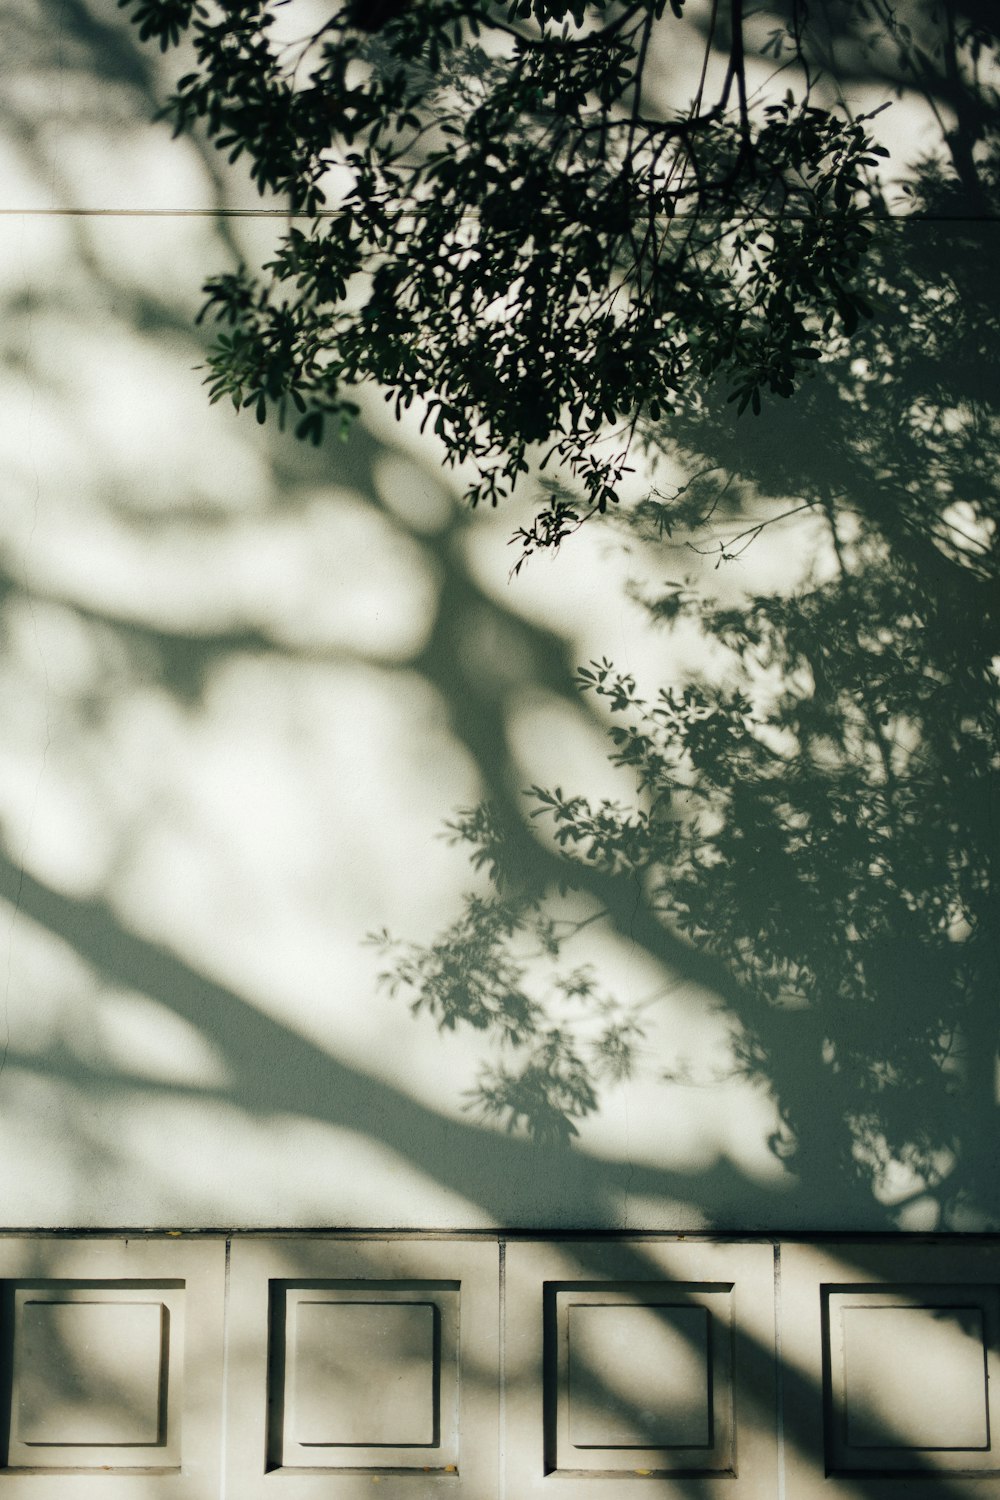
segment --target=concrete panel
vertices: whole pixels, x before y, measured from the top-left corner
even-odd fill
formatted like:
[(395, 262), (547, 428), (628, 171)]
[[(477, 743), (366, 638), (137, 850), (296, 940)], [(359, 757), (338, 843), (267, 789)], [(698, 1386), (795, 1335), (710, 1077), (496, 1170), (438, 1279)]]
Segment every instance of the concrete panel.
[(384, 1500), (419, 1500), (442, 1493), (480, 1500), (496, 1495), (499, 1393), (497, 1244), (486, 1241), (269, 1240), (238, 1240), (232, 1247), (227, 1472), (234, 1497), (287, 1496), (292, 1500), (349, 1500), (370, 1495), (374, 1483)]
[(220, 1434), (225, 1298), (225, 1243), (188, 1240), (0, 1240), (3, 1315), (0, 1336), (2, 1490), (14, 1499), (77, 1500), (110, 1486), (119, 1500), (217, 1500), (220, 1475)]
[(394, 1467), (449, 1472), (457, 1467), (459, 1431), (459, 1284), (413, 1279), (404, 1285), (373, 1279), (313, 1282), (305, 1290), (276, 1280), (270, 1289), (270, 1326), (268, 1466), (272, 1468), (346, 1469), (380, 1471)]
[[(435, 1444), (440, 1361), (435, 1335), (438, 1309), (434, 1301), (388, 1301), (377, 1297), (373, 1287), (371, 1301), (328, 1301), (305, 1293), (295, 1305), (293, 1366), (288, 1380), (295, 1393), (293, 1414), (288, 1427), (289, 1439), (300, 1447), (427, 1447)], [(415, 1283), (409, 1296), (420, 1296), (420, 1283)]]
[(505, 1317), (506, 1425), (503, 1462), (510, 1496), (557, 1493), (569, 1500), (619, 1500), (623, 1484), (641, 1477), (646, 1495), (669, 1497), (712, 1494), (718, 1486), (735, 1497), (772, 1495), (777, 1472), (773, 1331), (773, 1260), (771, 1246), (692, 1244), (674, 1241), (510, 1243), (506, 1247)]
[(566, 1370), (563, 1382), (568, 1413), (568, 1438), (571, 1449), (709, 1448), (713, 1429), (710, 1316), (706, 1308), (669, 1303), (669, 1286), (659, 1288), (641, 1289), (648, 1301), (621, 1303), (577, 1301), (572, 1292), (564, 1296)]
[(391, 1500), (539, 1500), (624, 1500), (631, 1491), (663, 1500), (792, 1500), (996, 1500), (1000, 1493), (1000, 1245), (994, 1242), (727, 1243), (651, 1237), (628, 1240), (241, 1237), (221, 1238), (111, 1240), (51, 1237), (0, 1239), (0, 1492), (17, 1500), (83, 1500), (111, 1493), (124, 1500), (356, 1500), (376, 1493)]
[[(66, 1287), (14, 1291), (12, 1434), (7, 1463), (97, 1467), (143, 1463), (163, 1467), (175, 1464), (179, 1448), (177, 1376), (183, 1365), (183, 1296), (148, 1284), (131, 1292), (107, 1288), (77, 1289)], [(174, 1392), (169, 1390), (170, 1371), (174, 1372)]]
[(925, 1500), (958, 1493), (975, 1497), (1000, 1495), (1000, 1296), (1000, 1246), (986, 1242), (949, 1245), (866, 1244), (859, 1241), (825, 1248), (794, 1243), (781, 1251), (781, 1315), (786, 1454), (790, 1492), (809, 1500), (820, 1495), (842, 1500), (859, 1495), (881, 1500), (901, 1493)]
[[(866, 1293), (830, 1298), (830, 1362), (836, 1402), (843, 1415), (843, 1427), (831, 1433), (847, 1466), (858, 1468), (871, 1464), (876, 1451), (893, 1453), (889, 1465), (899, 1468), (908, 1450), (931, 1449), (962, 1451), (967, 1465), (969, 1451), (989, 1448), (985, 1307), (961, 1305), (976, 1289), (927, 1288), (924, 1302), (912, 1302), (907, 1292)], [(958, 1306), (945, 1305), (944, 1296), (960, 1298)], [(995, 1295), (983, 1288), (993, 1305), (995, 1326)]]

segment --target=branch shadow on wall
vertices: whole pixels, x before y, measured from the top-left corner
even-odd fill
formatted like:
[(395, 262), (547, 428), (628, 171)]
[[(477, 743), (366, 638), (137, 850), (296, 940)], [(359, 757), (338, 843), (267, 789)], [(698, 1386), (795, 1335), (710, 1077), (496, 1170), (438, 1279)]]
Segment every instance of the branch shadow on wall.
[[(547, 1095), (543, 1070), (534, 1096), (553, 1129), (511, 1133), (456, 1116), (443, 1079), (440, 1110), (333, 1051), (268, 1007), (267, 985), (240, 987), (184, 955), (183, 922), (156, 938), (157, 908), (143, 927), (122, 895), (130, 870), (129, 836), (146, 811), (116, 822), (130, 795), (117, 766), (89, 760), (107, 743), (131, 770), (127, 740), (86, 733), (111, 721), (124, 696), (171, 702), (185, 722), (197, 724), (229, 664), (246, 660), (369, 667), (362, 633), (297, 640), (283, 615), (251, 607), (255, 576), (228, 613), (185, 601), (172, 553), (160, 597), (122, 588), (92, 549), (89, 581), (57, 545), (37, 547), (31, 505), (60, 482), (35, 452), (26, 529), (8, 538), (4, 591), (11, 711), (7, 848), (0, 866), (0, 888), (19, 932), (48, 933), (129, 1004), (152, 1000), (202, 1037), (222, 1064), (217, 1077), (184, 1079), (99, 1056), (78, 1044), (91, 1019), (64, 1015), (41, 1041), (22, 1039), (15, 1010), (0, 1075), (0, 1100), (21, 1079), (58, 1112), (62, 1138), (78, 1143), (73, 1202), (116, 1175), (135, 1144), (111, 1138), (116, 1099), (204, 1103), (278, 1133), (289, 1118), (376, 1142), (396, 1161), (473, 1207), (482, 1222), (511, 1224), (523, 1211), (525, 1181), (554, 1183), (550, 1223), (620, 1224), (629, 1198), (725, 1223), (739, 1203), (746, 1230), (802, 1221), (820, 1196), (832, 1221), (894, 1224), (902, 1197), (871, 1205), (887, 1161), (912, 1153), (919, 1188), (958, 1228), (996, 1220), (996, 1185), (980, 1143), (995, 1139), (995, 1019), (992, 1012), (989, 869), (991, 741), (984, 737), (984, 656), (994, 648), (994, 532), (972, 557), (928, 534), (953, 504), (995, 513), (995, 371), (975, 340), (995, 325), (996, 310), (979, 304), (952, 328), (947, 389), (937, 365), (920, 379), (917, 344), (883, 323), (819, 376), (802, 399), (748, 429), (711, 406), (683, 436), (691, 459), (741, 473), (742, 486), (721, 496), (707, 479), (693, 500), (714, 511), (721, 538), (752, 524), (769, 497), (804, 494), (832, 524), (850, 582), (827, 588), (822, 617), (787, 618), (798, 632), (780, 669), (789, 682), (806, 667), (812, 688), (783, 705), (783, 727), (833, 746), (825, 761), (784, 764), (780, 792), (805, 799), (812, 816), (835, 795), (867, 806), (844, 714), (859, 708), (868, 748), (913, 720), (907, 812), (882, 838), (883, 870), (843, 882), (868, 844), (839, 850), (830, 898), (814, 891), (802, 910), (800, 867), (783, 847), (760, 861), (777, 803), (762, 759), (756, 797), (728, 802), (715, 841), (727, 873), (708, 886), (716, 910), (743, 913), (731, 952), (689, 939), (672, 919), (661, 835), (620, 859), (573, 862), (526, 821), (508, 723), (514, 673), (601, 727), (600, 712), (577, 699), (570, 647), (479, 582), (469, 562), (466, 523), (412, 459), (410, 483), (438, 494), (435, 523), (375, 498), (382, 444), (360, 431), (345, 454), (306, 454), (263, 435), (253, 454), (283, 525), (296, 526), (295, 499), (336, 476), (425, 562), (435, 590), (423, 637), (387, 647), (378, 669), (415, 675), (429, 688), (500, 826), (507, 891), (544, 892), (570, 877), (592, 912), (667, 971), (710, 993), (733, 1018), (745, 1071), (772, 1091), (784, 1126), (773, 1141), (799, 1182), (770, 1188), (723, 1155), (689, 1168), (673, 1163), (668, 1140), (656, 1164), (568, 1145), (558, 1126), (577, 1106)], [(109, 537), (159, 556), (190, 527), (188, 556), (242, 524), (188, 491), (157, 512), (123, 467), (108, 485)], [(133, 286), (124, 294), (81, 223), (69, 232), (100, 318), (110, 303), (149, 338), (181, 341), (185, 365), (200, 356), (175, 305)], [(60, 300), (40, 292), (14, 302), (6, 333), (40, 406), (72, 396), (76, 380), (39, 356), (38, 330)], [(887, 648), (857, 637), (860, 606), (910, 652), (897, 680), (934, 682), (934, 699), (887, 701), (890, 726), (863, 723), (871, 711), (858, 687)], [(762, 923), (815, 945), (801, 965), (819, 986), (805, 995), (774, 997), (751, 966), (735, 962)], [(954, 270), (985, 295), (990, 281), (976, 272), (982, 240), (965, 231), (917, 247), (910, 307)], [(47, 792), (45, 769), (80, 743), (79, 802), (92, 798), (120, 838)], [(928, 848), (922, 891), (936, 870), (962, 886), (961, 914), (908, 899), (917, 844)], [(88, 75), (102, 76), (101, 30), (84, 10), (60, 11)], [(841, 942), (846, 905), (873, 920), (846, 973)], [(748, 1377), (740, 1400), (774, 1402), (752, 1346), (737, 1361)], [(61, 869), (60, 832), (67, 845), (101, 835), (110, 852)], [(95, 665), (74, 677), (50, 643), (65, 643)], [(890, 245), (877, 264), (890, 283), (902, 261)], [(653, 508), (637, 517), (654, 539), (663, 519)], [(933, 497), (919, 510), (915, 495), (933, 469)], [(958, 828), (939, 844), (924, 835), (928, 807), (935, 832)], [(652, 597), (654, 614), (670, 616), (672, 594)], [(649, 1275), (639, 1249), (625, 1279)], [(576, 1251), (581, 1279), (591, 1270), (584, 1245)], [(83, 447), (94, 434), (82, 421), (74, 439)], [(710, 1493), (712, 1484), (693, 1477), (689, 1493)], [(82, 991), (66, 980), (67, 1013)], [(762, 917), (749, 899), (770, 890)], [(909, 627), (918, 590), (925, 612)], [(901, 420), (923, 401), (922, 421)]]
[[(411, 945), (403, 977), (440, 1023), (496, 1032), (515, 1045), (488, 1064), (473, 1093), (491, 1116), (563, 1144), (627, 1070), (643, 1024), (583, 967), (557, 979), (554, 995), (582, 1012), (590, 1050), (534, 996), (515, 938), (560, 947), (563, 934), (603, 913), (610, 928), (672, 975), (713, 995), (733, 1019), (735, 1068), (771, 1092), (780, 1118), (771, 1143), (799, 1179), (787, 1202), (819, 1192), (849, 1219), (878, 1189), (891, 1223), (908, 1196), (885, 1179), (902, 1164), (915, 1199), (936, 1201), (939, 1222), (970, 1226), (996, 1217), (994, 1177), (975, 1144), (995, 1131), (994, 1031), (985, 1000), (996, 964), (991, 946), (992, 655), (995, 643), (995, 374), (988, 228), (886, 230), (871, 271), (879, 316), (791, 402), (737, 426), (712, 393), (666, 437), (683, 445), (688, 468), (723, 473), (633, 511), (631, 539), (647, 561), (662, 554), (665, 530), (710, 516), (723, 554), (792, 495), (826, 523), (840, 574), (785, 602), (701, 606), (696, 593), (717, 555), (693, 557), (691, 590), (646, 595), (653, 620), (690, 623), (723, 642), (740, 670), (756, 655), (783, 684), (768, 727), (798, 745), (783, 758), (743, 732), (731, 696), (713, 701), (710, 719), (737, 743), (729, 760), (672, 726), (688, 762), (680, 782), (655, 731), (633, 742), (631, 772), (647, 779), (639, 818), (612, 810), (563, 818), (557, 845), (527, 822), (508, 719), (519, 689), (541, 689), (595, 727), (602, 712), (577, 694), (569, 645), (480, 583), (470, 562), (467, 519), (438, 492), (432, 517), (379, 495), (380, 443), (360, 430), (346, 452), (312, 454), (267, 438), (253, 456), (282, 522), (257, 526), (252, 543), (262, 554), (311, 521), (310, 491), (331, 478), (381, 521), (363, 545), (404, 538), (433, 580), (424, 629), (391, 637), (380, 665), (402, 665), (432, 689), (491, 809), (489, 826), (459, 825), (503, 887), (484, 943), (483, 906), (433, 947)], [(99, 538), (88, 566), (66, 565), (75, 518), (47, 551), (35, 545), (38, 494), (25, 482), (28, 537), (12, 531), (4, 587), (14, 637), (32, 627), (44, 677), (40, 611), (73, 616), (75, 636), (108, 656), (72, 711), (74, 733), (102, 720), (121, 694), (152, 683), (194, 715), (229, 660), (372, 661), (364, 628), (295, 630), (288, 604), (251, 593), (267, 562), (227, 601), (212, 572), (246, 565), (247, 548), (227, 544), (236, 513), (181, 487), (196, 463), (153, 501), (137, 492), (137, 467), (96, 475), (109, 553), (126, 540), (102, 584)], [(134, 280), (122, 291), (101, 229), (75, 219), (66, 233), (88, 281), (54, 295), (44, 277), (15, 293), (7, 337), (12, 367), (28, 380), (40, 408), (65, 402), (74, 443), (94, 452), (93, 423), (72, 411), (81, 381), (73, 364), (52, 359), (41, 335), (46, 315), (74, 317), (85, 299), (120, 314), (100, 335), (136, 329), (198, 355), (177, 302)], [(128, 35), (81, 7), (60, 13), (79, 131), (99, 125), (108, 61), (137, 118), (148, 113), (156, 82)], [(45, 153), (44, 114), (21, 108), (10, 134), (36, 171)], [(941, 171), (925, 174), (926, 212), (940, 215), (967, 185)], [(563, 882), (579, 889), (585, 905), (557, 931), (549, 924), (548, 892)], [(706, 834), (681, 809), (698, 753), (705, 797)], [(967, 109), (977, 140), (989, 144), (995, 121), (982, 94)], [(37, 832), (33, 813), (13, 820), (12, 869)], [(158, 586), (159, 600), (120, 577), (138, 560)], [(25, 40), (24, 77), (40, 66), (42, 30)], [(202, 551), (200, 594), (184, 570)], [(124, 844), (105, 874), (130, 865)], [(979, 174), (988, 187), (993, 169), (984, 148)], [(82, 909), (96, 922), (101, 904), (89, 895)], [(697, 1087), (679, 1068), (671, 1086)], [(50, 478), (35, 462), (36, 491)], [(127, 987), (145, 990), (137, 968)]]
[[(607, 922), (664, 962), (708, 984), (734, 1017), (737, 1069), (770, 1089), (782, 1116), (772, 1146), (806, 1182), (836, 1185), (843, 1202), (874, 1192), (901, 1214), (911, 1199), (938, 1207), (919, 1227), (975, 1227), (997, 1222), (995, 1174), (981, 1144), (996, 1137), (996, 890), (997, 416), (995, 225), (928, 220), (879, 226), (867, 274), (878, 315), (822, 366), (795, 399), (737, 425), (715, 391), (662, 435), (683, 443), (694, 482), (643, 501), (624, 521), (626, 532), (687, 577), (642, 592), (652, 618), (677, 637), (693, 629), (719, 649), (712, 665), (660, 690), (605, 662), (590, 663), (583, 685), (611, 709), (612, 758), (624, 774), (620, 803), (542, 787), (533, 800), (558, 863), (542, 883), (511, 854), (506, 818), (483, 810), (460, 823), (460, 835), (494, 879), (492, 899), (473, 898), (461, 919), (428, 944), (386, 944), (388, 981), (449, 1027), (461, 1020), (507, 1043), (506, 1062), (483, 1073), (478, 1098), (485, 1112), (544, 1135), (569, 1136), (641, 1045), (643, 1024), (568, 963), (577, 923), (553, 920), (553, 885), (597, 900)], [(564, 963), (562, 990), (606, 1019), (588, 1054), (531, 992), (531, 957), (544, 952)], [(740, 572), (750, 548), (774, 549), (790, 575), (761, 588), (704, 591), (705, 562)], [(810, 573), (780, 535), (793, 516), (809, 527)], [(940, 186), (933, 173), (923, 189), (933, 212)]]

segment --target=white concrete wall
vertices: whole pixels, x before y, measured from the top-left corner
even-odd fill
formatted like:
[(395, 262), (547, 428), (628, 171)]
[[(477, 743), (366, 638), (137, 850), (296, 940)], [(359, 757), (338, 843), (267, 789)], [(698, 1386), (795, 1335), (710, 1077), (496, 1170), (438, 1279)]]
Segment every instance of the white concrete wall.
[[(610, 786), (602, 722), (572, 688), (573, 666), (598, 653), (659, 679), (691, 664), (667, 660), (622, 591), (631, 563), (609, 536), (581, 536), (562, 557), (509, 580), (512, 515), (468, 517), (434, 447), (390, 423), (376, 398), (351, 444), (315, 453), (206, 401), (192, 321), (204, 275), (267, 245), (276, 221), (214, 214), (257, 204), (250, 188), (147, 119), (161, 85), (158, 58), (138, 53), (114, 11), (41, 4), (23, 14), (4, 64), (0, 245), (0, 584), (0, 1226), (17, 1227), (439, 1227), (833, 1229), (938, 1228), (936, 1204), (911, 1177), (888, 1177), (873, 1195), (842, 1181), (800, 1178), (773, 1148), (779, 1120), (766, 1088), (733, 1073), (740, 1028), (709, 989), (667, 968), (627, 937), (595, 936), (579, 952), (603, 966), (625, 1000), (644, 1003), (648, 1033), (637, 1078), (609, 1089), (572, 1148), (541, 1147), (470, 1116), (462, 1101), (484, 1052), (476, 1035), (445, 1036), (375, 989), (379, 958), (362, 940), (375, 927), (426, 940), (453, 914), (472, 878), (464, 854), (438, 838), (444, 819), (496, 785)], [(744, 579), (788, 569), (791, 541), (749, 563)]]

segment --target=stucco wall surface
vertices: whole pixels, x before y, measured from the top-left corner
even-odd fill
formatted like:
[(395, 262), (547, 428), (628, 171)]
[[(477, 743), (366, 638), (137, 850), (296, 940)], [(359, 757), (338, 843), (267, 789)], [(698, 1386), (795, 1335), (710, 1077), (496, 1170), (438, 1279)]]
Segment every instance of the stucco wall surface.
[[(379, 928), (418, 942), (441, 930), (474, 880), (465, 852), (439, 836), (455, 809), (538, 782), (616, 796), (602, 714), (573, 687), (574, 667), (602, 654), (653, 682), (678, 680), (702, 662), (695, 636), (666, 644), (625, 590), (628, 578), (662, 566), (596, 529), (512, 579), (507, 541), (519, 514), (469, 516), (438, 451), (371, 398), (351, 442), (314, 451), (207, 401), (197, 369), (205, 344), (192, 322), (206, 274), (268, 250), (275, 228), (249, 187), (196, 147), (146, 123), (163, 82), (110, 8), (39, 4), (21, 16), (5, 59), (0, 236), (0, 701), (0, 1217), (4, 1227), (429, 1227), (829, 1229), (984, 1227), (941, 1223), (936, 1197), (919, 1174), (890, 1161), (875, 1188), (786, 1159), (768, 1081), (742, 1066), (741, 1022), (696, 974), (673, 969), (625, 931), (581, 933), (578, 950), (643, 1017), (644, 1039), (634, 1078), (609, 1086), (571, 1144), (536, 1142), (467, 1108), (485, 1047), (476, 1032), (443, 1033), (377, 984), (382, 958), (364, 939)], [(807, 533), (790, 528), (742, 562), (734, 592), (795, 579), (811, 556)], [(816, 1061), (789, 1019), (785, 1048), (808, 1071)]]

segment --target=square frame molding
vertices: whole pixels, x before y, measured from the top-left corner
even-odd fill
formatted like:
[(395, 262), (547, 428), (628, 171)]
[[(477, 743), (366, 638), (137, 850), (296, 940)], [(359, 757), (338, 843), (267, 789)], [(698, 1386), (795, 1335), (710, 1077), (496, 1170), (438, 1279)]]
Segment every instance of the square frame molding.
[[(328, 1280), (296, 1286), (271, 1283), (268, 1462), (276, 1468), (436, 1469), (445, 1473), (457, 1471), (459, 1428), (459, 1283), (423, 1280), (407, 1288), (386, 1281)], [(393, 1393), (390, 1406), (379, 1401), (386, 1387)]]
[(552, 1470), (559, 1475), (581, 1471), (634, 1473), (639, 1466), (651, 1472), (735, 1475), (732, 1362), (734, 1337), (732, 1283), (641, 1283), (547, 1285), (543, 1318), (556, 1340), (555, 1367), (545, 1393)]
[(128, 1239), (0, 1238), (0, 1277), (5, 1314), (0, 1332), (3, 1401), (0, 1416), (4, 1437), (0, 1489), (13, 1500), (83, 1500), (110, 1488), (119, 1500), (217, 1500), (220, 1478), (218, 1395), (222, 1385), (224, 1360), (225, 1242), (171, 1236)]
[(11, 1470), (51, 1469), (116, 1470), (128, 1468), (167, 1472), (180, 1469), (182, 1436), (180, 1415), (184, 1365), (185, 1287), (177, 1282), (149, 1281), (123, 1283), (46, 1281), (14, 1284), (4, 1301), (14, 1301), (8, 1332), (10, 1418), (5, 1461)]
[(499, 1406), (498, 1247), (495, 1240), (305, 1239), (238, 1239), (232, 1246), (230, 1269), (230, 1377), (227, 1420), (227, 1474), (230, 1491), (245, 1500), (353, 1500), (371, 1495), (376, 1482), (381, 1500), (492, 1500), (496, 1496)]
[(862, 1486), (867, 1500), (936, 1500), (947, 1489), (976, 1500), (1000, 1496), (1000, 1244), (956, 1240), (948, 1245), (851, 1241), (825, 1245), (785, 1243), (781, 1258), (781, 1328), (788, 1493), (810, 1500), (853, 1500)]
[(714, 1493), (741, 1500), (774, 1495), (777, 1481), (774, 1333), (774, 1253), (770, 1243), (751, 1245), (650, 1237), (625, 1241), (508, 1241), (506, 1248), (505, 1311), (506, 1434), (503, 1458), (507, 1494), (528, 1500), (550, 1495), (562, 1500), (622, 1500), (632, 1484), (642, 1481), (636, 1495), (661, 1500)]

